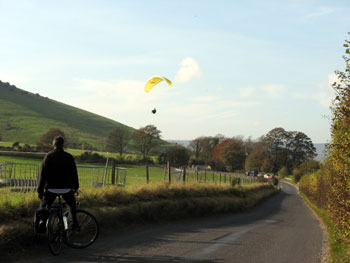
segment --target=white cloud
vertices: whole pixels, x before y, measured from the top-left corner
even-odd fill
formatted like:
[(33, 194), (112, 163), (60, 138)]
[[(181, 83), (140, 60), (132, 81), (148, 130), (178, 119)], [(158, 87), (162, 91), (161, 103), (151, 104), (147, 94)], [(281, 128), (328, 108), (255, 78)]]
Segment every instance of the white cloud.
[(188, 58), (183, 59), (180, 64), (180, 68), (176, 74), (175, 77), (175, 82), (186, 82), (195, 77), (200, 77), (202, 74), (199, 67), (198, 63), (192, 58), (188, 57)]
[(327, 15), (334, 12), (335, 10), (331, 8), (327, 7), (320, 7), (319, 9), (313, 12), (306, 15), (307, 18), (317, 17)]
[(262, 86), (262, 90), (269, 99), (277, 99), (281, 98), (284, 94), (286, 90), (286, 87), (282, 84), (269, 84)]
[(320, 104), (326, 107), (329, 107), (331, 102), (334, 98), (335, 97), (335, 93), (332, 87), (332, 84), (338, 80), (337, 76), (333, 73), (328, 75), (328, 82), (326, 85), (325, 83), (319, 84), (317, 86), (319, 89), (317, 96), (316, 94), (316, 99), (318, 100)]

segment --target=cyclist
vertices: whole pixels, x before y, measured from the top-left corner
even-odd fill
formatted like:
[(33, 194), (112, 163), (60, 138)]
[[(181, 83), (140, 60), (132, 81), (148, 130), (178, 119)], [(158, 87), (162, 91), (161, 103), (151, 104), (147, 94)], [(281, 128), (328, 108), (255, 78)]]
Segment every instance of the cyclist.
[[(44, 158), (41, 167), (37, 191), (38, 191), (38, 196), (40, 200), (40, 206), (38, 210), (37, 215), (46, 210), (47, 206), (51, 206), (55, 200), (58, 193), (63, 193), (62, 196), (66, 202), (70, 206), (73, 222), (73, 230), (80, 230), (76, 216), (76, 200), (74, 195), (77, 191), (79, 187), (79, 180), (76, 165), (72, 155), (64, 151), (64, 139), (60, 135), (54, 138), (53, 143), (52, 143), (54, 150), (48, 153)], [(42, 221), (46, 222), (47, 217)]]

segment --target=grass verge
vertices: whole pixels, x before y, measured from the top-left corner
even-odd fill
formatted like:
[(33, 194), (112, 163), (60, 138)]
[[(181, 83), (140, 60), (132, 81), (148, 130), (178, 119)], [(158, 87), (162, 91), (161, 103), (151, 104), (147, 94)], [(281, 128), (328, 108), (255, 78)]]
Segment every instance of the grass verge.
[[(252, 208), (279, 190), (268, 184), (255, 184), (242, 187), (232, 187), (227, 185), (207, 184), (174, 184), (170, 185), (162, 183), (157, 185), (148, 185), (127, 190), (114, 187), (86, 191), (81, 199), (82, 208), (91, 211), (98, 219), (102, 232), (106, 232), (112, 229), (118, 229), (122, 227), (137, 224), (163, 222), (192, 217), (209, 216), (232, 212), (246, 211)], [(35, 194), (30, 194), (12, 201), (3, 199), (0, 205), (0, 251), (7, 253), (1, 253), (0, 258), (6, 255), (17, 254), (21, 251), (29, 250), (32, 245), (34, 238), (32, 219), (35, 211), (38, 206), (38, 202)]]

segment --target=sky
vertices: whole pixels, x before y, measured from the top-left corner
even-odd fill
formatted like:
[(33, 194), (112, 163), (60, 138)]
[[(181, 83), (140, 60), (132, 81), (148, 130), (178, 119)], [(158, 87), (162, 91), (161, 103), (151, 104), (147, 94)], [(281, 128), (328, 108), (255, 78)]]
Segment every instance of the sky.
[[(330, 84), (336, 80), (335, 70), (344, 70), (345, 64), (343, 60), (345, 39), (350, 39), (350, 0), (284, 0), (247, 1), (221, 0), (122, 0), (42, 1), (0, 0), (0, 80), (15, 85), (20, 88), (106, 117), (137, 129), (151, 124), (160, 129), (163, 140), (192, 140), (201, 136), (213, 136), (221, 134), (227, 137), (242, 136), (256, 139), (279, 126), (288, 131), (302, 131), (315, 143), (330, 142), (331, 104), (334, 93)], [(170, 88), (165, 82), (156, 85), (149, 94), (144, 91), (145, 82), (154, 75), (164, 76), (174, 82)], [(157, 109), (156, 115), (151, 113), (153, 107)]]

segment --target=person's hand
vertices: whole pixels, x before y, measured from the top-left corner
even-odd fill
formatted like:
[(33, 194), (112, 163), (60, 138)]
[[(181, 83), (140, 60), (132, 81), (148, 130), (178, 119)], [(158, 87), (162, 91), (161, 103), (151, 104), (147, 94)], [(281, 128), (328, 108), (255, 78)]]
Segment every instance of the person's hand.
[(38, 198), (41, 200), (43, 198), (43, 194), (42, 193), (38, 193)]
[(79, 193), (78, 189), (75, 189), (73, 190), (75, 195), (78, 196), (79, 194)]

